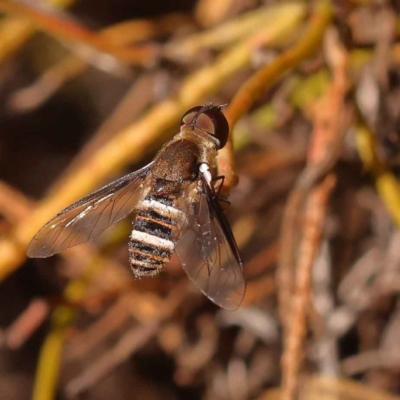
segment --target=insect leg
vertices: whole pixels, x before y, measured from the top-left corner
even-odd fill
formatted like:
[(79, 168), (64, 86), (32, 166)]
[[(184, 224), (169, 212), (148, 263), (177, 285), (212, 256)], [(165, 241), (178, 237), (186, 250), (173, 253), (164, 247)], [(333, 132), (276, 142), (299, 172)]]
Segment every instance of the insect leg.
[(215, 183), (219, 181), (221, 181), (217, 189), (215, 187), (217, 197), (221, 196), (220, 195), (220, 193), (224, 183), (225, 177), (224, 175), (220, 175), (222, 176), (217, 176), (217, 177), (213, 179), (214, 184)]
[(221, 182), (218, 187), (219, 188), (215, 188), (215, 192), (216, 196), (224, 211), (226, 211), (229, 207), (231, 203), (228, 200), (221, 198), (220, 194), (224, 184), (225, 176), (221, 175), (222, 176), (218, 176), (214, 179), (213, 180), (214, 182), (221, 181)]

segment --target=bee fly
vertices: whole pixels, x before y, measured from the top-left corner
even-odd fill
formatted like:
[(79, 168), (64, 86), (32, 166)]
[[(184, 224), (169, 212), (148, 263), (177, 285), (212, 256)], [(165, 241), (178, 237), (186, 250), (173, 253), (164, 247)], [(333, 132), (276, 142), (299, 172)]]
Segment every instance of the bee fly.
[(131, 213), (135, 213), (129, 244), (129, 261), (135, 277), (156, 276), (176, 252), (188, 276), (211, 301), (225, 309), (236, 309), (241, 304), (245, 290), (242, 261), (232, 232), (220, 204), (219, 191), (215, 189), (213, 184), (224, 177), (213, 178), (216, 168), (217, 151), (224, 147), (227, 141), (229, 130), (228, 122), (222, 112), (222, 107), (210, 104), (195, 107), (186, 112), (182, 118), (180, 132), (169, 142), (165, 144), (151, 163), (139, 170), (123, 177), (86, 196), (63, 210), (41, 228), (31, 241), (27, 253), (29, 257), (48, 257), (66, 249), (93, 239), (107, 228)]

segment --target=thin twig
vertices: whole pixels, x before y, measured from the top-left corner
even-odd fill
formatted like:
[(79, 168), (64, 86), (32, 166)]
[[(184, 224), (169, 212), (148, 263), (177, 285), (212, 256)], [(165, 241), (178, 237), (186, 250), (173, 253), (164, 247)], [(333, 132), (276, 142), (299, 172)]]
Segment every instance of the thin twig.
[(113, 56), (118, 60), (135, 65), (149, 65), (153, 64), (158, 52), (156, 46), (150, 45), (135, 47), (123, 47), (109, 41), (101, 35), (69, 19), (61, 18), (54, 14), (47, 13), (21, 3), (10, 2), (6, 0), (0, 0), (0, 11), (20, 15), (30, 20), (35, 24), (37, 28), (53, 35), (59, 39), (76, 42), (80, 44), (85, 44), (100, 52), (104, 52)]
[(85, 162), (88, 159), (117, 132), (127, 126), (141, 114), (145, 108), (151, 104), (152, 94), (149, 88), (153, 86), (155, 78), (154, 74), (149, 72), (141, 75), (127, 91), (114, 109), (110, 116), (106, 118), (89, 141), (82, 148), (65, 171), (58, 178), (56, 182), (50, 189), (48, 193), (56, 193), (63, 185), (67, 177), (72, 177), (81, 167)]
[(158, 315), (154, 316), (151, 320), (143, 324), (128, 331), (118, 342), (112, 349), (99, 359), (94, 362), (91, 367), (85, 369), (83, 373), (68, 383), (66, 390), (69, 396), (76, 396), (83, 391), (93, 386), (95, 383), (106, 375), (117, 366), (124, 361), (153, 337), (158, 331), (161, 323), (172, 315), (181, 303), (183, 298), (186, 294), (185, 286), (176, 287), (169, 297), (161, 303), (164, 304), (158, 310)]
[(363, 373), (371, 369), (386, 368), (391, 368), (398, 369), (400, 366), (400, 352), (398, 349), (394, 349), (386, 350), (379, 349), (364, 352), (347, 358), (342, 362), (342, 370), (345, 375), (353, 375)]
[(16, 223), (22, 220), (29, 215), (30, 211), (35, 205), (33, 201), (26, 198), (23, 194), (4, 182), (0, 180), (0, 212), (8, 221), (12, 223)]
[(18, 90), (11, 94), (7, 102), (7, 108), (12, 112), (26, 112), (34, 109), (38, 107), (51, 97), (58, 90), (66, 83), (85, 71), (87, 65), (84, 60), (78, 58), (74, 55), (69, 55), (46, 70), (39, 78), (29, 85)]
[(113, 333), (121, 329), (124, 323), (131, 318), (131, 314), (130, 310), (131, 304), (143, 300), (130, 290), (129, 292), (120, 296), (116, 301), (105, 313), (100, 319), (96, 321), (88, 328), (69, 342), (66, 350), (65, 359), (66, 362), (82, 359), (91, 351), (97, 348), (100, 348), (102, 343)]
[[(73, 79), (86, 70), (88, 65), (83, 58), (78, 58), (75, 54), (70, 54), (49, 68), (34, 82), (28, 86), (14, 92), (10, 97), (7, 105), (12, 111), (25, 112), (38, 107), (69, 81)], [(105, 28), (100, 31), (98, 35), (103, 35), (108, 40), (118, 45), (125, 45), (143, 40), (148, 40), (156, 36), (161, 35), (184, 24), (189, 24), (188, 18), (180, 14), (169, 14), (169, 15), (151, 20), (135, 20), (122, 22)], [(91, 62), (95, 67), (99, 65), (98, 61), (95, 57)], [(119, 72), (120, 70), (111, 69), (111, 72)], [(101, 62), (100, 66), (104, 66)]]
[(319, 47), (324, 33), (332, 17), (332, 11), (328, 1), (320, 1), (312, 17), (310, 25), (307, 31), (301, 39), (292, 47), (286, 51), (265, 67), (261, 69), (245, 82), (236, 94), (226, 111), (226, 115), (228, 119), (230, 127), (229, 141), (223, 150), (219, 154), (218, 160), (219, 174), (226, 176), (224, 184), (226, 191), (237, 184), (237, 178), (234, 172), (233, 136), (232, 133), (236, 122), (245, 114), (264, 92), (274, 84), (289, 70), (297, 66), (304, 60), (311, 56)]
[(32, 300), (32, 301), (13, 323), (10, 327), (7, 328), (6, 333), (5, 343), (7, 347), (14, 350), (20, 348), (25, 343), (48, 316), (50, 309), (48, 302), (43, 299), (36, 299)]
[[(34, 24), (27, 18), (15, 15), (11, 15), (3, 18), (0, 22), (0, 65), (21, 48), (32, 36), (36, 31)], [(53, 7), (64, 8), (72, 4), (75, 0), (50, 0), (49, 2)]]
[(54, 314), (53, 325), (42, 346), (37, 367), (32, 397), (33, 400), (52, 400), (55, 395), (61, 361), (61, 357), (66, 335), (66, 329), (73, 320), (73, 315), (69, 309), (63, 309), (59, 308), (58, 312)]
[(297, 272), (294, 293), (292, 296), (289, 333), (287, 332), (283, 357), (283, 388), (282, 399), (287, 400), (295, 399), (295, 395), (298, 388), (298, 377), (300, 370), (301, 363), (302, 343), (306, 333), (306, 313), (310, 299), (311, 275), (314, 260), (318, 251), (321, 238), (322, 227), (326, 216), (327, 205), (327, 201), (332, 190), (335, 184), (335, 179), (334, 175), (330, 174), (315, 188), (309, 196), (305, 208), (305, 213), (304, 226), (301, 233), (301, 242), (299, 248), (298, 261), (296, 267)]
[(50, 400), (54, 398), (61, 364), (61, 358), (65, 343), (67, 330), (75, 320), (76, 316), (76, 310), (73, 304), (77, 304), (84, 298), (91, 281), (104, 265), (101, 258), (98, 257), (93, 259), (86, 269), (81, 277), (70, 282), (66, 287), (63, 293), (63, 297), (67, 303), (66, 305), (60, 305), (52, 312), (52, 325), (42, 346), (36, 372), (32, 400)]
[[(280, 303), (280, 310), (285, 332), (285, 346), (282, 359), (283, 369), (283, 384), (282, 399), (291, 400), (295, 398), (299, 387), (299, 376), (302, 358), (302, 346), (306, 331), (306, 317), (310, 299), (312, 267), (320, 245), (322, 234), (322, 230), (327, 211), (327, 202), (336, 180), (332, 172), (324, 178), (309, 194), (304, 204), (304, 215), (301, 226), (297, 229), (296, 222), (302, 207), (291, 210), (287, 210), (294, 205), (288, 202), (285, 214), (283, 229), (293, 228), (294, 232), (282, 232), (282, 243), (279, 275)], [(308, 155), (308, 167), (313, 171), (321, 165), (328, 165), (337, 160), (344, 135), (344, 130), (347, 116), (345, 112), (344, 101), (348, 89), (347, 72), (347, 54), (332, 30), (327, 37), (326, 46), (326, 55), (332, 66), (333, 74), (333, 81), (326, 94), (316, 105), (314, 109), (314, 129)], [(294, 258), (296, 242), (294, 235), (300, 228), (297, 262), (294, 262)], [(295, 195), (290, 198), (296, 198), (297, 206), (301, 206), (302, 194), (296, 187), (294, 191)], [(302, 175), (300, 179), (301, 187), (307, 187), (302, 180), (306, 175)], [(283, 242), (289, 237), (290, 243)], [(331, 159), (333, 153), (337, 159)], [(294, 219), (288, 221), (288, 216)]]
[(331, 335), (327, 327), (329, 319), (334, 310), (333, 283), (332, 277), (333, 273), (332, 258), (326, 239), (321, 246), (321, 250), (316, 258), (313, 269), (313, 308), (319, 313), (313, 319), (312, 324), (314, 325), (313, 330), (317, 336), (314, 347), (315, 351), (315, 358), (319, 374), (332, 377), (339, 376), (339, 359), (337, 339), (335, 336)]
[[(220, 49), (227, 48), (228, 46), (240, 41), (258, 31), (260, 26), (270, 24), (275, 18), (279, 18), (283, 14), (290, 15), (295, 14), (304, 13), (305, 9), (303, 4), (299, 2), (286, 2), (282, 4), (278, 4), (274, 7), (266, 6), (244, 14), (232, 20), (227, 21), (207, 30), (192, 35), (187, 38), (179, 39), (166, 45), (163, 54), (167, 57), (179, 62), (186, 61), (193, 59), (199, 51), (205, 48)], [(264, 42), (261, 38), (260, 44)]]
[[(338, 63), (335, 70), (335, 85), (330, 88), (326, 100), (317, 104), (314, 108), (319, 115), (315, 115), (316, 120), (315, 133), (327, 131), (326, 136), (313, 136), (314, 142), (309, 154), (310, 161), (298, 179), (294, 188), (290, 194), (286, 205), (282, 223), (281, 237), (282, 241), (278, 273), (280, 310), (282, 321), (286, 323), (288, 314), (288, 302), (291, 298), (293, 269), (297, 232), (297, 221), (302, 205), (316, 183), (324, 177), (332, 168), (336, 162), (341, 151), (342, 141), (334, 135), (338, 132), (343, 136), (343, 128), (339, 125), (344, 123), (345, 117), (341, 109), (348, 86), (345, 74), (346, 62), (337, 56)], [(323, 150), (320, 156), (321, 146)], [(336, 54), (333, 51), (332, 56)], [(323, 144), (326, 139), (326, 145)]]

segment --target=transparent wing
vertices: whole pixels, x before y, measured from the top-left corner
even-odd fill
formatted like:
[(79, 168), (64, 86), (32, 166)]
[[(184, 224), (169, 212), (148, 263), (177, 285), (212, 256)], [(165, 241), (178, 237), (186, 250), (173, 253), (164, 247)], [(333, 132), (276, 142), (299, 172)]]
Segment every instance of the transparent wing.
[(183, 197), (177, 205), (184, 213), (186, 217), (180, 229), (180, 235), (176, 245), (176, 252), (181, 261), (183, 267), (189, 277), (206, 296), (216, 304), (225, 309), (234, 310), (240, 306), (245, 293), (245, 283), (243, 273), (243, 265), (230, 227), (216, 197), (210, 196), (209, 190), (204, 189), (207, 183), (203, 182), (203, 189), (193, 186), (185, 201)]
[(135, 207), (146, 191), (145, 177), (149, 174), (151, 163), (143, 168), (114, 181), (74, 203), (59, 213), (42, 227), (33, 238), (27, 250), (27, 256), (34, 258), (43, 258), (51, 256), (66, 249), (91, 240), (110, 226), (128, 215)]

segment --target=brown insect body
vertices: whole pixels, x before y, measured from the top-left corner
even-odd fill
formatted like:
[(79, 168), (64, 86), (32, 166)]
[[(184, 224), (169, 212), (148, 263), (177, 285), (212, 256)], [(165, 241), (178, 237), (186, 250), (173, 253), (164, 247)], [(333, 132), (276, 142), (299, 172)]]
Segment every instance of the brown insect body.
[(133, 273), (136, 277), (149, 276), (156, 276), (169, 260), (174, 251), (175, 243), (179, 236), (179, 228), (185, 215), (178, 211), (176, 203), (182, 192), (191, 184), (198, 179), (198, 166), (202, 163), (215, 166), (217, 147), (215, 140), (208, 134), (188, 125), (183, 125), (180, 131), (171, 142), (165, 144), (156, 157), (151, 169), (151, 187), (150, 191), (143, 201), (138, 204), (138, 211), (134, 220), (131, 238), (128, 246), (129, 252), (129, 259)]

